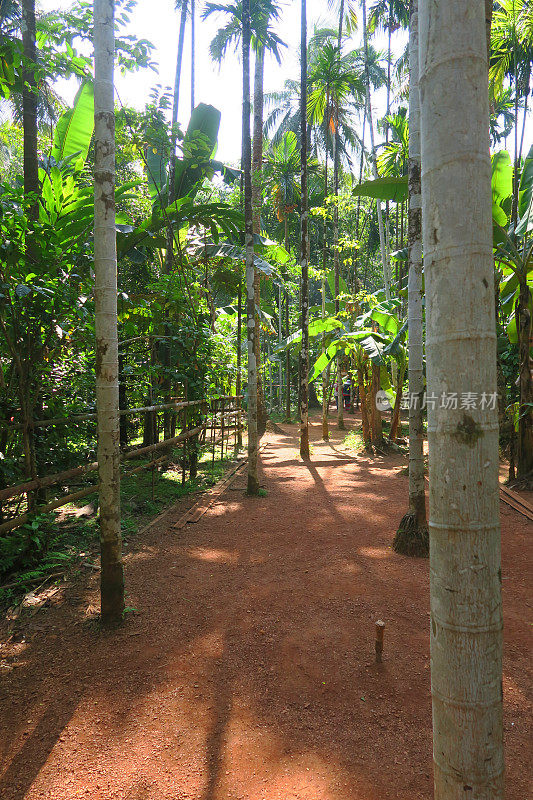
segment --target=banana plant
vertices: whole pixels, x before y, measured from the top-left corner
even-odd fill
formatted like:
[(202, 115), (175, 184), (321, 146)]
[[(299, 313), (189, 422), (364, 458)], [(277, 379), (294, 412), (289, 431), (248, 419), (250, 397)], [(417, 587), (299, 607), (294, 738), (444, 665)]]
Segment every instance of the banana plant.
[[(518, 221), (516, 227), (509, 225), (512, 202), (512, 164), (501, 155), (502, 170), (500, 198), (498, 204), (498, 218), (494, 220), (494, 246), (496, 267), (500, 269), (502, 278), (500, 286), (500, 309), (507, 319), (506, 329), (510, 342), (518, 345), (519, 357), (519, 373), (520, 403), (518, 417), (518, 478), (528, 475), (533, 469), (533, 382), (531, 374), (531, 340), (533, 309), (532, 291), (533, 285), (533, 244), (527, 239), (533, 227), (533, 146), (525, 161), (519, 186)], [(493, 187), (493, 218), (494, 214), (494, 191)]]

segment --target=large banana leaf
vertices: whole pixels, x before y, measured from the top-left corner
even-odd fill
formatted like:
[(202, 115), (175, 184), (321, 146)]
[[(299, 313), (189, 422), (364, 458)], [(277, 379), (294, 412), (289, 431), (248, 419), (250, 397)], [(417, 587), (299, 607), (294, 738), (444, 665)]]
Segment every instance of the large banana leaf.
[(516, 234), (522, 236), (533, 229), (533, 145), (526, 158), (522, 172), (519, 190), (519, 197), (518, 212), (520, 219), (516, 230)]
[[(327, 280), (332, 297), (335, 298), (335, 273), (333, 269), (327, 273)], [(349, 294), (349, 289), (343, 277), (339, 274), (339, 294)]]
[(175, 197), (180, 198), (189, 194), (202, 178), (212, 176), (213, 168), (210, 162), (216, 148), (221, 116), (221, 112), (217, 109), (210, 105), (201, 103), (193, 109), (187, 130), (182, 145), (183, 158), (177, 159), (175, 171)]
[(402, 202), (408, 199), (408, 189), (407, 176), (395, 177), (391, 177), (387, 176), (378, 178), (374, 180), (365, 181), (361, 183), (352, 190), (353, 196), (364, 196), (387, 201)]
[[(214, 258), (215, 257), (226, 258), (241, 262), (245, 262), (245, 250), (242, 246), (224, 242), (217, 244), (211, 242), (204, 245), (199, 246), (197, 252), (198, 257)], [(267, 261), (254, 253), (254, 267), (268, 277), (276, 273), (275, 267)]]
[(58, 121), (55, 129), (51, 154), (57, 164), (75, 154), (79, 154), (76, 164), (77, 169), (82, 167), (86, 160), (94, 127), (94, 100), (93, 83), (85, 82), (80, 88), (74, 101), (73, 107), (63, 114)]
[[(309, 382), (315, 380), (327, 367), (339, 351), (346, 352), (355, 349), (356, 344), (363, 346), (367, 351), (370, 346), (370, 341), (381, 348), (378, 360), (381, 361), (381, 352), (383, 352), (383, 346), (384, 338), (376, 334), (369, 330), (358, 330), (360, 331), (346, 332), (340, 337), (334, 340), (329, 344), (324, 353), (321, 354), (310, 371), (309, 376)], [(372, 351), (371, 357), (376, 354)]]
[(513, 172), (513, 168), (510, 156), (507, 151), (503, 150), (494, 154), (491, 159), (492, 165), (491, 185), (492, 195), (492, 211), (493, 221), (502, 226), (507, 224), (508, 218), (506, 213), (502, 206), (505, 200), (512, 195)]

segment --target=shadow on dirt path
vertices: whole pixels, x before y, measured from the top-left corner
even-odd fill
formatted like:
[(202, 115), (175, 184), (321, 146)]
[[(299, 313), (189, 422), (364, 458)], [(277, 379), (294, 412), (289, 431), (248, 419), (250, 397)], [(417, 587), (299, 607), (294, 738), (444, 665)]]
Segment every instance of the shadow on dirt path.
[[(125, 560), (129, 604), (137, 609), (117, 632), (99, 633), (89, 611), (97, 604), (97, 575), (68, 591), (63, 603), (28, 620), (18, 640), (3, 644), (0, 695), (1, 800), (340, 800), (428, 800), (432, 797), (428, 619), (428, 562), (396, 555), (389, 547), (408, 498), (402, 454), (375, 457), (343, 451), (343, 434), (332, 428), (330, 445), (320, 442), (320, 420), (314, 419), (311, 426), (312, 457), (306, 464), (299, 459), (296, 426), (279, 426), (267, 434), (267, 446), (261, 455), (260, 478), (268, 493), (266, 497), (246, 498), (244, 475), (196, 522), (176, 532), (171, 519), (154, 528)], [(504, 569), (506, 744), (509, 800), (527, 797), (528, 651), (522, 612), (528, 603), (525, 559), (532, 542), (526, 521), (510, 508), (501, 508)], [(384, 663), (374, 664), (374, 627), (377, 617), (386, 620)], [(358, 422), (347, 414), (347, 426), (352, 429)]]

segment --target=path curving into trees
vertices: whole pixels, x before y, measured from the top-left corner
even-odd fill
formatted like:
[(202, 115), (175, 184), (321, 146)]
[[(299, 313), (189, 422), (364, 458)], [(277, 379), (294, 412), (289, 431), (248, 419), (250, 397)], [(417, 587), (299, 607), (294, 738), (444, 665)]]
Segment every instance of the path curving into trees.
[[(340, 433), (332, 428), (330, 446), (320, 441), (321, 419), (311, 419), (311, 461), (299, 460), (297, 426), (276, 426), (268, 432), (259, 461), (259, 479), (268, 496), (248, 499), (244, 472), (195, 524), (174, 530), (183, 508), (151, 529), (125, 558), (129, 605), (136, 608), (122, 628), (101, 634), (92, 620), (98, 597), (96, 574), (69, 587), (56, 605), (29, 618), (10, 643), (2, 639), (2, 681), (0, 685), (0, 796), (5, 800), (196, 800), (418, 800), (432, 797), (428, 625), (429, 610), (428, 561), (397, 556), (390, 547), (407, 489), (404, 456), (371, 457), (345, 451)], [(523, 563), (531, 543), (530, 522), (502, 503), (503, 587), (505, 634), (504, 686), (508, 800), (527, 797), (527, 756), (523, 745), (527, 729), (528, 643), (523, 616), (527, 595)], [(379, 617), (386, 621), (383, 665), (374, 664), (374, 624)], [(352, 428), (355, 420), (348, 414), (345, 423)]]

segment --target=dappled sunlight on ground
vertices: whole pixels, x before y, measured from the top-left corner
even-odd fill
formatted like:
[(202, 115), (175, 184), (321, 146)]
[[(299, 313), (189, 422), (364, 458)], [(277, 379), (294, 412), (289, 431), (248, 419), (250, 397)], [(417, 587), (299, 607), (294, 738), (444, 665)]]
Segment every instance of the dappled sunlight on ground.
[[(97, 604), (98, 574), (93, 574), (67, 592), (64, 604), (29, 618), (23, 641), (9, 644), (12, 661), (23, 662), (4, 676), (0, 696), (0, 797), (4, 800), (315, 800), (428, 800), (432, 797), (429, 653), (428, 562), (399, 556), (391, 550), (392, 535), (407, 506), (407, 476), (398, 473), (405, 461), (397, 454), (377, 458), (336, 452), (319, 442), (320, 421), (311, 428), (313, 452), (309, 463), (299, 460), (295, 426), (276, 426), (261, 457), (260, 481), (267, 491), (266, 497), (245, 497), (245, 474), (196, 522), (176, 531), (170, 517), (154, 527), (126, 559), (127, 605), (133, 608), (121, 629), (103, 634), (85, 614)], [(523, 800), (527, 795), (526, 751), (528, 650), (523, 610), (528, 598), (523, 566), (528, 533), (515, 511), (503, 510), (504, 568), (506, 741), (509, 777), (506, 800)], [(386, 622), (383, 664), (374, 663), (375, 622), (379, 617)], [(331, 428), (332, 447), (341, 447), (346, 433)], [(354, 428), (354, 418), (347, 414), (347, 428)]]

